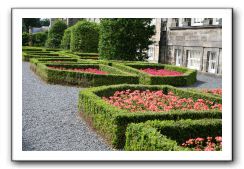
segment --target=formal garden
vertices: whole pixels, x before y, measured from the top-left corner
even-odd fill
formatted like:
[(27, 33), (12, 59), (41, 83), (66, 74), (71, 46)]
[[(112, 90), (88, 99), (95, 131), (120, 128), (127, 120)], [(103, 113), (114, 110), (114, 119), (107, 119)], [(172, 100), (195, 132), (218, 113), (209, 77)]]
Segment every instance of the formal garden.
[(222, 89), (197, 88), (193, 87), (197, 82), (197, 70), (172, 65), (147, 62), (147, 54), (148, 46), (153, 43), (151, 39), (155, 32), (155, 26), (150, 24), (151, 19), (122, 19), (101, 19), (100, 23), (90, 22), (84, 19), (69, 27), (61, 20), (56, 20), (47, 32), (35, 33), (22, 32), (22, 55), (23, 63), (28, 63), (29, 68), (41, 81), (51, 85), (62, 85), (68, 88), (72, 86), (80, 88), (76, 100), (79, 117), (85, 121), (87, 126), (97, 134), (114, 150), (139, 151), (222, 151)]

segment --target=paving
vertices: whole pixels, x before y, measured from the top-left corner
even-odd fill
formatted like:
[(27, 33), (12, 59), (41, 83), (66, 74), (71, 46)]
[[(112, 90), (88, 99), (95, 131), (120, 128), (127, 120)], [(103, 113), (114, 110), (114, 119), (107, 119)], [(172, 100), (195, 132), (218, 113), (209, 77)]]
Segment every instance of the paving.
[[(22, 94), (23, 109), (22, 114), (22, 150), (25, 151), (108, 151), (113, 149), (107, 145), (101, 137), (91, 130), (78, 114), (78, 109), (77, 105), (78, 101), (78, 93), (82, 88), (58, 85), (51, 85), (46, 83), (39, 79), (39, 77), (32, 72), (29, 67), (29, 63), (23, 61), (22, 68), (22, 83), (23, 87)], [(198, 80), (195, 84), (188, 87), (207, 88), (222, 88), (222, 78), (220, 77), (211, 76), (204, 74), (198, 74), (197, 78)]]
[(105, 151), (112, 150), (95, 132), (91, 130), (78, 114), (77, 101), (78, 103), (78, 92), (83, 88), (47, 84), (41, 80), (31, 71), (27, 62), (23, 62), (22, 73), (23, 78), (22, 81), (23, 88), (22, 93), (22, 102), (23, 106), (22, 117), (22, 150), (25, 151)]

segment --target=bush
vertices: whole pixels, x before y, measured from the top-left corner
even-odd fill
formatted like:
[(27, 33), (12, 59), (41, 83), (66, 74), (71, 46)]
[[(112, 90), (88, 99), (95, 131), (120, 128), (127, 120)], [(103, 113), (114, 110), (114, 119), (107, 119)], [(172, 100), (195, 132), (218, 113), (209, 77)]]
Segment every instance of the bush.
[(47, 35), (48, 37), (47, 32), (39, 32), (32, 35), (33, 46), (43, 46), (44, 48), (45, 44), (46, 40), (47, 40)]
[[(190, 69), (182, 67), (179, 67), (171, 65), (162, 64), (146, 63), (139, 62), (135, 63), (131, 62), (132, 63), (125, 63), (127, 62), (121, 63), (117, 63), (113, 62), (110, 64), (115, 67), (120, 69), (124, 71), (133, 73), (139, 76), (140, 80), (140, 84), (144, 84), (155, 85), (164, 84), (176, 86), (185, 86), (193, 84), (197, 81), (196, 80), (197, 71), (195, 70)], [(179, 76), (156, 76), (150, 75), (147, 73), (140, 71), (141, 68), (151, 68), (172, 70), (180, 72), (185, 74)]]
[(32, 58), (61, 58), (59, 57), (66, 58), (71, 58), (69, 56), (65, 56), (53, 55), (52, 56), (48, 55), (38, 55), (24, 54), (23, 56), (23, 60), (26, 61), (28, 61)]
[[(138, 83), (138, 77), (129, 74), (121, 71), (121, 70), (105, 65), (93, 63), (91, 64), (87, 63), (67, 64), (68, 65), (62, 64), (40, 63), (38, 63), (36, 69), (39, 74), (45, 80), (50, 83), (61, 84), (66, 84), (84, 86), (82, 87), (92, 86), (109, 85), (113, 84), (130, 83)], [(52, 66), (64, 68), (95, 68), (104, 71), (108, 72), (110, 74), (92, 74), (90, 73), (62, 70), (51, 69), (47, 66)]]
[(48, 38), (46, 44), (47, 47), (52, 48), (60, 48), (61, 42), (64, 32), (67, 27), (67, 26), (64, 22), (60, 20), (56, 20), (50, 29), (48, 33)]
[(107, 103), (107, 102), (102, 99), (102, 97), (108, 97), (113, 95), (115, 91), (128, 90), (126, 89), (137, 90), (163, 90), (166, 94), (168, 90), (172, 90), (175, 94), (181, 97), (192, 97), (194, 100), (202, 98), (221, 103), (222, 101), (221, 99), (207, 95), (202, 94), (180, 89), (164, 85), (165, 86), (136, 85), (114, 85), (112, 86), (104, 86), (93, 88), (88, 89), (80, 91), (79, 98), (79, 111), (85, 119), (89, 121), (95, 129), (97, 129), (101, 134), (110, 142), (114, 148), (120, 149), (124, 147), (125, 141), (125, 133), (127, 125), (131, 123), (135, 123), (144, 122), (148, 120), (168, 120), (191, 119), (216, 118), (221, 118), (222, 116), (221, 111), (214, 110), (204, 111), (189, 110), (185, 111), (179, 110), (175, 111), (161, 112), (130, 112), (126, 110), (120, 109)]
[(22, 46), (28, 46), (29, 44), (29, 33), (25, 32), (23, 32), (22, 35)]
[(70, 48), (71, 35), (71, 31), (72, 27), (70, 27), (66, 29), (62, 38), (61, 44), (61, 48), (67, 50), (71, 49)]
[(91, 52), (96, 52), (97, 54), (98, 47), (99, 29), (99, 27), (97, 23), (96, 23), (85, 21), (84, 22), (83, 20), (76, 23), (71, 30), (71, 34), (70, 49), (73, 52), (86, 52), (90, 53)]
[(186, 147), (179, 146), (188, 139), (192, 138), (203, 137), (201, 138), (221, 136), (222, 134), (222, 119), (208, 119), (194, 120), (186, 119), (188, 120), (170, 121), (161, 121), (157, 120), (153, 121), (148, 121), (144, 123), (132, 124), (128, 125), (126, 132), (126, 139), (125, 150), (130, 151), (156, 151), (154, 150), (161, 151), (181, 151), (188, 150)]
[(148, 46), (154, 42), (150, 39), (155, 33), (155, 26), (150, 24), (152, 19), (136, 18), (138, 19), (130, 18), (115, 18), (113, 19), (102, 19), (100, 25), (99, 51), (100, 57), (101, 59), (112, 60), (142, 60), (147, 59), (147, 55), (146, 51), (148, 50)]

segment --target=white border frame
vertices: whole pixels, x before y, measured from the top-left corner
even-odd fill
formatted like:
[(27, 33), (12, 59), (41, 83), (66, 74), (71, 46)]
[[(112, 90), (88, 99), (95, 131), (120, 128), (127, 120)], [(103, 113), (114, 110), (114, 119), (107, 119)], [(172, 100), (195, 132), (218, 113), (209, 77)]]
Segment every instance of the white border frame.
[[(153, 8), (149, 9), (143, 8), (129, 8), (125, 9), (121, 8), (98, 8), (94, 9), (90, 8), (76, 9), (78, 8), (68, 9), (37, 9), (31, 8), (27, 9), (16, 8), (12, 10), (12, 160), (17, 161), (99, 161), (181, 161), (232, 161), (232, 9), (173, 9)], [(223, 132), (222, 136), (223, 140), (223, 151), (215, 152), (202, 152), (160, 151), (22, 151), (22, 69), (22, 59), (21, 55), (22, 51), (22, 40), (21, 36), (22, 32), (22, 18), (116, 18), (114, 17), (121, 18), (200, 18), (222, 18), (222, 59), (223, 57), (222, 65), (223, 111), (223, 124), (222, 128)]]

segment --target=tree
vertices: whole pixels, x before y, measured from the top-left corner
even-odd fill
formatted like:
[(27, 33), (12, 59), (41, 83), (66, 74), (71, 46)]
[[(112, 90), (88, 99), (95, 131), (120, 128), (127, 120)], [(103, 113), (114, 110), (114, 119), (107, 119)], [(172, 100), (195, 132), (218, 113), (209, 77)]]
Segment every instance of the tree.
[(83, 20), (78, 22), (72, 27), (71, 32), (70, 50), (72, 51), (81, 52), (97, 52), (98, 50), (99, 32), (99, 27), (97, 23), (93, 22), (85, 21)]
[(61, 41), (64, 34), (64, 32), (67, 27), (67, 26), (64, 22), (60, 20), (56, 20), (53, 24), (48, 33), (48, 38), (46, 42), (46, 46), (50, 48), (60, 48)]
[(130, 60), (143, 60), (147, 58), (147, 54), (148, 46), (154, 42), (150, 39), (155, 33), (155, 26), (151, 24), (152, 19), (136, 18), (138, 19), (132, 18), (114, 18), (112, 19), (101, 19), (100, 27), (99, 50), (100, 59)]
[(41, 26), (49, 26), (50, 24), (50, 20), (47, 18), (43, 18), (45, 19), (40, 19), (40, 22)]
[(29, 26), (34, 27), (40, 27), (41, 26), (40, 19), (41, 18), (23, 18), (22, 21), (22, 27), (23, 31), (24, 31), (28, 32)]
[(62, 38), (61, 44), (61, 48), (66, 49), (66, 50), (70, 49), (71, 34), (71, 29), (74, 27), (70, 27), (66, 29)]

